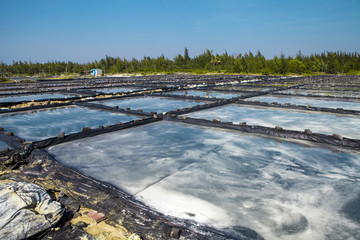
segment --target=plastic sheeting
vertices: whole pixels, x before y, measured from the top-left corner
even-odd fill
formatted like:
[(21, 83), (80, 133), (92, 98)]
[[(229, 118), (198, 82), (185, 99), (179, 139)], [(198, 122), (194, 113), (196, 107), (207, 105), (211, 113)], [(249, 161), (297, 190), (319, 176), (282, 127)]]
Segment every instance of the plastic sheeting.
[(30, 237), (47, 229), (56, 224), (62, 216), (64, 211), (60, 203), (53, 201), (44, 189), (36, 185), (23, 182), (7, 183), (0, 186), (0, 239), (22, 239)]

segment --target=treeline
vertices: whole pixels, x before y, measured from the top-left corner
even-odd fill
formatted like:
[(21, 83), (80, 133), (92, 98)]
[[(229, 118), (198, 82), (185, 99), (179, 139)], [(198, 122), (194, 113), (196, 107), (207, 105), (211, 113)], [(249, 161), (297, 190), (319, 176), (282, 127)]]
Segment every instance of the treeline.
[(360, 56), (358, 53), (334, 52), (324, 52), (320, 54), (312, 54), (309, 56), (302, 55), (300, 51), (295, 57), (287, 57), (283, 54), (276, 56), (272, 59), (266, 59), (259, 50), (255, 55), (251, 52), (237, 55), (230, 55), (226, 52), (221, 55), (212, 53), (214, 51), (206, 50), (201, 54), (192, 58), (189, 55), (188, 49), (186, 47), (183, 54), (179, 54), (172, 60), (167, 58), (163, 55), (156, 58), (146, 57), (140, 60), (134, 58), (130, 60), (118, 57), (116, 58), (107, 56), (99, 61), (95, 61), (84, 64), (75, 63), (70, 61), (68, 62), (55, 61), (44, 63), (35, 63), (24, 61), (15, 61), (10, 65), (1, 62), (1, 74), (6, 75), (42, 75), (46, 76), (50, 75), (71, 73), (88, 74), (90, 69), (97, 68), (102, 69), (107, 74), (141, 72), (139, 73), (160, 72), (168, 73), (179, 72), (203, 73), (208, 72), (239, 73), (249, 73), (269, 75), (270, 74), (311, 74), (316, 73), (339, 74), (352, 74), (360, 71)]

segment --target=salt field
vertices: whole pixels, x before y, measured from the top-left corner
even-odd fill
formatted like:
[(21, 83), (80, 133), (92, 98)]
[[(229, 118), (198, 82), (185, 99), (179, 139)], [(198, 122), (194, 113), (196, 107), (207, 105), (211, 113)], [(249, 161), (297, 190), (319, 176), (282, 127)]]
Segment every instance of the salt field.
[[(28, 182), (37, 184), (64, 208), (62, 222), (46, 232), (43, 239), (72, 239), (84, 237), (98, 239), (110, 236), (107, 227), (101, 228), (105, 233), (94, 235), (84, 221), (88, 219), (95, 226), (111, 225), (111, 231), (128, 229), (123, 239), (130, 239), (135, 233), (144, 240), (156, 239), (219, 240), (231, 239), (252, 240), (360, 239), (360, 114), (360, 99), (344, 97), (360, 94), (356, 87), (351, 91), (336, 91), (360, 84), (359, 76), (318, 76), (292, 77), (229, 75), (172, 75), (89, 78), (60, 80), (41, 80), (32, 82), (3, 84), (5, 89), (12, 91), (41, 92), (29, 95), (13, 94), (10, 99), (0, 98), (0, 181)], [(88, 214), (94, 211), (106, 217), (105, 221), (95, 223)], [(65, 90), (50, 95), (46, 89), (59, 87)], [(55, 99), (60, 98), (54, 101), (18, 103), (23, 101)], [(325, 97), (311, 97), (304, 94), (323, 94)], [(69, 94), (82, 96), (68, 101)], [(334, 91), (327, 90), (327, 86), (336, 86)], [(266, 104), (249, 101), (284, 104)], [(278, 89), (280, 94), (272, 93)]]
[(204, 97), (211, 98), (213, 97), (218, 98), (222, 98), (226, 99), (243, 96), (246, 94), (242, 93), (227, 93), (212, 91), (202, 91), (191, 90), (187, 91), (181, 91), (171, 92), (171, 94), (179, 95), (192, 96)]
[(296, 105), (305, 105), (305, 106), (309, 105), (314, 107), (337, 108), (341, 108), (351, 110), (355, 110), (360, 111), (360, 100), (355, 102), (351, 102), (338, 100), (327, 100), (311, 98), (303, 97), (289, 97), (277, 96), (273, 96), (269, 95), (271, 96), (263, 96), (251, 98), (250, 98), (246, 100), (265, 102), (270, 103), (274, 102), (281, 103), (281, 104), (290, 103)]
[[(357, 223), (350, 220), (359, 216), (347, 216), (344, 212), (348, 202), (358, 198), (360, 193), (360, 180), (358, 172), (360, 168), (360, 155), (356, 153), (333, 152), (325, 148), (311, 147), (285, 142), (280, 143), (270, 139), (244, 135), (218, 129), (202, 128), (175, 123), (163, 122), (65, 144), (50, 147), (49, 152), (64, 164), (79, 170), (84, 174), (112, 184), (132, 194), (139, 200), (164, 213), (177, 217), (190, 219), (228, 231), (239, 226), (250, 228), (258, 233), (266, 239), (357, 239), (360, 235), (360, 230)], [(128, 139), (137, 139), (135, 142)]]
[(130, 108), (135, 110), (137, 109), (141, 109), (145, 112), (157, 112), (159, 113), (171, 111), (175, 111), (176, 109), (192, 107), (206, 103), (192, 100), (180, 100), (167, 98), (157, 97), (137, 97), (135, 98), (130, 98), (115, 100), (100, 101), (96, 102), (107, 106), (117, 106), (121, 108)]
[(352, 138), (359, 138), (360, 134), (360, 117), (345, 115), (328, 114), (319, 112), (311, 112), (288, 110), (272, 108), (256, 107), (232, 104), (222, 107), (196, 112), (186, 115), (192, 118), (205, 119), (210, 120), (217, 119), (226, 122), (233, 122), (237, 124), (241, 122), (245, 122), (250, 125), (256, 125), (270, 127), (280, 126), (290, 130), (304, 131), (304, 129), (311, 129), (313, 132), (331, 135), (337, 133), (345, 137)]
[(102, 125), (104, 126), (116, 124), (118, 122), (128, 122), (138, 118), (135, 116), (131, 116), (123, 114), (117, 114), (108, 112), (100, 111), (74, 106), (75, 107), (68, 107), (36, 111), (8, 114), (0, 114), (0, 120), (1, 126), (7, 131), (15, 132), (14, 134), (28, 141), (36, 141), (52, 137), (56, 137), (60, 132), (65, 131), (66, 134), (80, 132), (83, 127), (97, 128)]

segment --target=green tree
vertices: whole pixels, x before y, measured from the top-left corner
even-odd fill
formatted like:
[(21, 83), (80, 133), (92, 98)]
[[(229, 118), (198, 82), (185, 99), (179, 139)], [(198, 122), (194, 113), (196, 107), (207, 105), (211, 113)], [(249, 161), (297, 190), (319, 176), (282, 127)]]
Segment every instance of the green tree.
[(185, 46), (184, 55), (185, 64), (189, 64), (191, 59), (190, 59), (188, 50)]
[(186, 63), (184, 57), (180, 54), (178, 54), (174, 59), (174, 64), (176, 68), (180, 69), (184, 69), (186, 67)]
[(297, 59), (293, 59), (289, 61), (289, 71), (292, 73), (302, 74), (303, 73), (306, 71), (306, 67), (302, 62)]

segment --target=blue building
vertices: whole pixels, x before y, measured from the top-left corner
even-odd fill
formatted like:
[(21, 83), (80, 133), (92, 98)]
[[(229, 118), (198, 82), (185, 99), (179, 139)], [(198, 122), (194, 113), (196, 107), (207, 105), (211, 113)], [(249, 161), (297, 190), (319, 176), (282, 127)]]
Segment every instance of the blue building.
[(90, 74), (94, 76), (101, 76), (102, 74), (102, 70), (100, 69), (91, 69)]

